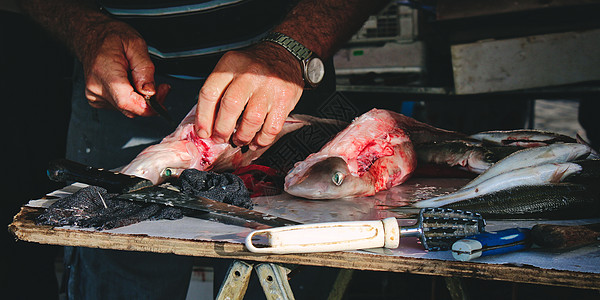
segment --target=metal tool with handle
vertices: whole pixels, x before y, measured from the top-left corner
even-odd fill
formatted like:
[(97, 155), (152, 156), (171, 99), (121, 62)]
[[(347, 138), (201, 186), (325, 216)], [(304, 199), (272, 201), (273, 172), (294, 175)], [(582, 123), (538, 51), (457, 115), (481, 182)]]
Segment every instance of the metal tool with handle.
[(75, 181), (105, 188), (109, 193), (129, 193), (153, 186), (153, 183), (147, 179), (102, 169), (96, 168), (65, 159), (57, 159), (50, 162), (47, 171), (47, 175), (52, 181), (63, 182)]
[(597, 243), (600, 236), (600, 223), (595, 224), (581, 225), (564, 225), (542, 224), (535, 225), (532, 229), (524, 228), (513, 228), (492, 232), (486, 232), (459, 240), (452, 245), (452, 253), (454, 258), (462, 261), (466, 261), (484, 256), (503, 254), (523, 250), (528, 248), (533, 244), (545, 248), (562, 250), (569, 249), (594, 243)]
[(472, 236), (456, 241), (452, 246), (452, 255), (456, 260), (467, 261), (484, 256), (495, 255), (518, 251), (529, 248), (531, 244), (530, 229), (524, 228), (512, 228), (493, 232), (487, 232)]
[[(353, 250), (384, 247), (389, 248), (398, 248), (401, 237), (418, 237), (426, 250), (447, 250), (453, 242), (460, 238), (482, 232), (485, 226), (485, 222), (479, 214), (456, 210), (441, 208), (427, 208), (421, 210), (416, 224), (408, 227), (400, 227), (396, 218), (387, 218), (382, 220), (364, 221), (331, 222), (288, 226), (254, 231), (246, 237), (245, 244), (249, 251), (259, 253), (285, 254), (290, 253), (306, 253)], [(260, 242), (260, 237), (266, 237), (266, 242)], [(255, 245), (256, 240), (259, 244)]]

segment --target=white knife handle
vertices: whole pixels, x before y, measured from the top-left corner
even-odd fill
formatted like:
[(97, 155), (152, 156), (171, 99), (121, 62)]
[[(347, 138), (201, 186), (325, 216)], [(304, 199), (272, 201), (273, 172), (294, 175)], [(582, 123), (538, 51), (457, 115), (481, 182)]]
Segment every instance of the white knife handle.
[[(334, 251), (353, 250), (384, 247), (389, 248), (398, 248), (400, 236), (397, 220), (392, 217), (381, 220), (373, 221), (356, 221), (319, 223), (287, 226), (253, 231), (246, 237), (245, 244), (249, 251), (259, 253), (279, 254), (325, 252)], [(253, 237), (266, 236), (268, 246), (254, 246)]]

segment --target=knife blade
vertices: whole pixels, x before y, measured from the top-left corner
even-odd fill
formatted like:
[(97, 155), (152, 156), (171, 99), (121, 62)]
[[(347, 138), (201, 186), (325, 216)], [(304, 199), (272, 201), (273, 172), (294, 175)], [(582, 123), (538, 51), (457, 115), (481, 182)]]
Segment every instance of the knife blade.
[(168, 122), (171, 127), (175, 128), (178, 126), (177, 125), (174, 120), (171, 116), (169, 112), (157, 101), (155, 95), (151, 96), (146, 96), (144, 97), (146, 102), (151, 108)]
[(151, 181), (143, 178), (88, 166), (66, 159), (58, 159), (50, 162), (47, 172), (48, 177), (52, 180), (60, 182), (74, 181), (102, 187), (111, 193), (117, 193), (117, 198), (130, 201), (152, 203), (181, 208), (184, 214), (195, 217), (218, 221), (223, 223), (257, 229), (263, 229), (269, 227), (276, 227), (299, 224), (298, 222), (228, 204), (203, 197), (193, 196), (182, 193), (174, 186), (168, 183), (157, 186), (153, 185)]

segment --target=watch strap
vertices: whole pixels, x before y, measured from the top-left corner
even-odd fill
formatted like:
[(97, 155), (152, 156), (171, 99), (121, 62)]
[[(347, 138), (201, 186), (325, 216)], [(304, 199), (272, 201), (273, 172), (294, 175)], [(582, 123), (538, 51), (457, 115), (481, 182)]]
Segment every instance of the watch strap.
[(292, 38), (281, 33), (277, 32), (270, 32), (261, 40), (272, 42), (280, 45), (290, 52), (291, 54), (295, 56), (298, 60), (303, 61), (309, 58), (313, 55), (313, 52)]

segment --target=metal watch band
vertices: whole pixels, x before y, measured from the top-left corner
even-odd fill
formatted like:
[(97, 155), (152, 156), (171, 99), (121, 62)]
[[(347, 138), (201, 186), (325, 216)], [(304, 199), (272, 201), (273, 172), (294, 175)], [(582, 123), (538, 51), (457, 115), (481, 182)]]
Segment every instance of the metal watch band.
[(313, 52), (305, 47), (301, 44), (292, 38), (285, 35), (281, 33), (275, 32), (270, 32), (261, 40), (272, 42), (280, 45), (283, 47), (296, 57), (298, 60), (303, 61), (311, 57)]

